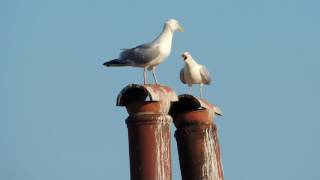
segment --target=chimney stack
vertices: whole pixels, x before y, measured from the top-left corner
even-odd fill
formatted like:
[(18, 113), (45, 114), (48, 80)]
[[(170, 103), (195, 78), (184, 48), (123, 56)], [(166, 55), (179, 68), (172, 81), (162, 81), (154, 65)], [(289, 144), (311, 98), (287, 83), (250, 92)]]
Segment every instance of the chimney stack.
[(179, 96), (179, 101), (173, 103), (169, 114), (173, 117), (173, 121), (177, 129), (175, 133), (175, 137), (177, 142), (179, 157), (182, 180), (223, 180), (224, 178), (220, 154), (220, 150), (217, 133), (217, 128), (213, 121), (216, 114), (221, 115), (219, 108), (211, 104), (207, 101), (203, 99), (197, 98), (191, 95), (184, 94)]
[(174, 91), (165, 86), (156, 84), (154, 85), (146, 85), (130, 84), (121, 91), (117, 98), (117, 106), (125, 106), (129, 115), (130, 116), (125, 120), (128, 128), (130, 167), (131, 180), (172, 180), (171, 159), (171, 154), (170, 127), (173, 119), (168, 114), (172, 102), (178, 101), (178, 98)]

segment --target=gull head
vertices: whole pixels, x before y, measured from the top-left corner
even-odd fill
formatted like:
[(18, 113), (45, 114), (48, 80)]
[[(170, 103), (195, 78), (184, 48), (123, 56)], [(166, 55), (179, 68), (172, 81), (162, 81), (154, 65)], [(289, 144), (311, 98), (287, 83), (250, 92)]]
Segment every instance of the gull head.
[(191, 56), (189, 52), (183, 52), (185, 53), (181, 53), (183, 54), (181, 55), (183, 60), (186, 61), (190, 58), (191, 58)]
[(170, 27), (171, 30), (174, 31), (183, 32), (184, 30), (177, 20), (173, 19), (168, 19), (170, 20), (167, 20), (165, 24)]

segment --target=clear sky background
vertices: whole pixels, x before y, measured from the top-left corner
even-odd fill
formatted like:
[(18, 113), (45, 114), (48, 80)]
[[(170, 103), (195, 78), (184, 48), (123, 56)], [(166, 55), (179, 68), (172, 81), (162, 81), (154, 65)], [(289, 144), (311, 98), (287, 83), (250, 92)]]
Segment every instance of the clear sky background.
[[(0, 0), (0, 180), (84, 180), (129, 179), (129, 165), (127, 131), (125, 120), (127, 114), (124, 108), (115, 106), (115, 99), (120, 90), (128, 84), (143, 82), (142, 69), (134, 68), (106, 68), (101, 65), (104, 61), (117, 57), (121, 49), (135, 46), (152, 40), (160, 33), (164, 21), (170, 18), (178, 19), (186, 31), (175, 34), (171, 56), (158, 67), (158, 78), (161, 83), (170, 86), (179, 94), (187, 92), (187, 88), (179, 82), (179, 71), (183, 64), (180, 55), (183, 51), (189, 51), (200, 63), (205, 64), (213, 76), (214, 81), (213, 85), (205, 87), (205, 97), (210, 101), (220, 106), (226, 116), (216, 119), (222, 151), (222, 158), (226, 180), (320, 180), (320, 142), (320, 118), (319, 114), (320, 92), (320, 2), (316, 0), (255, 0), (174, 1), (149, 1), (57, 0), (53, 1), (33, 0)], [(181, 179), (175, 141), (172, 137), (173, 179)], [(192, 91), (198, 96), (197, 85)]]

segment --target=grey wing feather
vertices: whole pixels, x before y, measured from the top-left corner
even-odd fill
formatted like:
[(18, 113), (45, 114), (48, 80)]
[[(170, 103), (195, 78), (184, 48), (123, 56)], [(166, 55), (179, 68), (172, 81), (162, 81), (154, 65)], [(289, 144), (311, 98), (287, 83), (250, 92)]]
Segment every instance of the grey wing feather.
[(206, 84), (210, 84), (211, 83), (211, 79), (210, 74), (206, 67), (202, 65), (200, 69), (200, 73), (203, 80), (203, 83)]
[(184, 69), (183, 67), (180, 71), (180, 79), (183, 84), (187, 84), (186, 83), (184, 76)]
[(147, 64), (158, 56), (159, 56), (160, 52), (159, 48), (158, 46), (151, 43), (145, 43), (147, 44), (143, 44), (134, 48), (129, 49), (125, 49), (120, 55), (120, 59), (125, 61), (132, 62), (134, 66), (135, 65), (138, 65)]

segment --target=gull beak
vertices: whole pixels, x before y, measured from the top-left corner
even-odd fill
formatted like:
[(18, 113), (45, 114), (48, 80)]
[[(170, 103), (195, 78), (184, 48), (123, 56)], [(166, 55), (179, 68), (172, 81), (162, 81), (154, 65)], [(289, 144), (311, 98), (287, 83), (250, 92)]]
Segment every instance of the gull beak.
[(185, 54), (183, 54), (181, 55), (184, 61), (188, 58), (187, 57)]
[(184, 30), (182, 26), (180, 25), (178, 25), (178, 27), (177, 31), (180, 32), (184, 32)]

